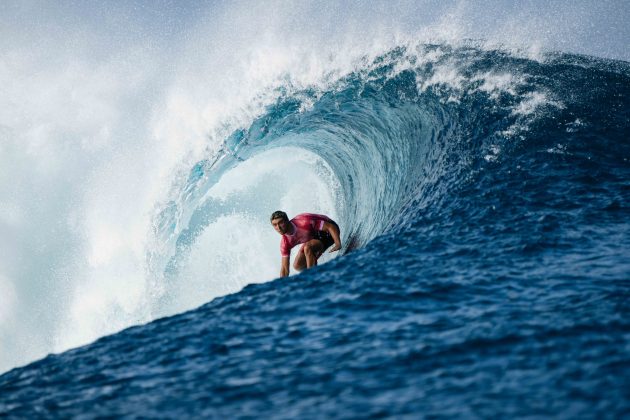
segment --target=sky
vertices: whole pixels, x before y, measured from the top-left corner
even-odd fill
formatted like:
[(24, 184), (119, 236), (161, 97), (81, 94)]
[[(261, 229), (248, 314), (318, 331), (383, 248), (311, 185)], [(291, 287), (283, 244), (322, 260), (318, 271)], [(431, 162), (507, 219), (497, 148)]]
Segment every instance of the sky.
[(630, 61), (629, 36), (630, 3), (623, 0), (601, 0), (596, 2), (585, 0), (556, 1), (548, 0), (404, 1), (270, 1), (266, 2), (244, 1), (183, 1), (171, 0), (141, 1), (43, 1), (25, 0), (21, 1), (5, 1), (0, 5), (3, 45), (25, 42), (44, 42), (78, 34), (92, 33), (103, 45), (92, 52), (117, 47), (133, 42), (143, 44), (147, 48), (159, 48), (174, 52), (196, 41), (214, 41), (210, 39), (196, 38), (203, 28), (222, 27), (225, 31), (217, 41), (230, 39), (229, 31), (235, 33), (247, 28), (236, 26), (229, 28), (230, 21), (256, 27), (259, 37), (268, 32), (280, 32), (295, 36), (306, 33), (317, 34), (321, 40), (361, 27), (367, 36), (376, 29), (392, 32), (399, 31), (410, 33), (432, 26), (437, 31), (436, 23), (449, 19), (463, 37), (489, 38), (517, 44), (537, 42), (546, 48)]

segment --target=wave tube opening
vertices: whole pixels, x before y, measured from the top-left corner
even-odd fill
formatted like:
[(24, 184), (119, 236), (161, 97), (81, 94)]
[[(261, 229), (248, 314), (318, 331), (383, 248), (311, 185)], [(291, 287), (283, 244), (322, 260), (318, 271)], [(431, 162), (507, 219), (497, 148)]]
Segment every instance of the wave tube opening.
[[(275, 210), (282, 209), (291, 217), (303, 212), (325, 213), (337, 221), (342, 211), (343, 203), (339, 196), (339, 183), (328, 165), (318, 156), (308, 151), (292, 147), (280, 147), (260, 153), (224, 172), (214, 184), (192, 204), (182, 202), (180, 207), (194, 207), (187, 210), (191, 217), (185, 227), (170, 236), (170, 250), (152, 256), (154, 282), (151, 292), (155, 296), (154, 316), (177, 313), (200, 305), (216, 297), (236, 292), (248, 284), (265, 282), (277, 277), (280, 269), (279, 236), (270, 225), (269, 216)], [(319, 263), (324, 263), (336, 255), (323, 255)], [(200, 182), (213, 182), (206, 179)], [(292, 261), (296, 253), (294, 249)]]

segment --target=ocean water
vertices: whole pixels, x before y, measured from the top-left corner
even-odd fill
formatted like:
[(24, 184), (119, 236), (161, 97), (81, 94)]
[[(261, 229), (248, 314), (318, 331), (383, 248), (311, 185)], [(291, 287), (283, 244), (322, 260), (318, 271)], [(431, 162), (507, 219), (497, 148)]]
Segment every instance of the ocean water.
[[(79, 155), (56, 148), (51, 159), (31, 169), (36, 177), (49, 170), (60, 184), (68, 175), (60, 161), (79, 169), (71, 184), (78, 185), (47, 206), (21, 208), (16, 191), (4, 186), (3, 232), (23, 232), (22, 215), (65, 214), (64, 223), (48, 224), (29, 258), (5, 245), (0, 285), (5, 301), (0, 313), (4, 373), (0, 377), (0, 415), (17, 418), (62, 417), (366, 418), (487, 417), (622, 418), (630, 413), (630, 64), (626, 61), (565, 52), (525, 51), (469, 39), (433, 41), (409, 37), (329, 65), (315, 76), (270, 78), (257, 66), (265, 87), (252, 98), (235, 87), (232, 109), (209, 106), (195, 119), (177, 119), (195, 107), (175, 88), (163, 113), (143, 114), (151, 122), (154, 143), (108, 147), (110, 136), (128, 141), (140, 133), (130, 126), (89, 125), (79, 116), (67, 123), (78, 134), (68, 140), (54, 129), (20, 130), (16, 124), (3, 126), (4, 152), (16, 154), (12, 140), (19, 133), (33, 148), (38, 139), (57, 135), (68, 145), (82, 144)], [(302, 210), (330, 214), (341, 226), (343, 247), (338, 255), (326, 255), (318, 267), (284, 279), (275, 279), (279, 269), (278, 236), (268, 224), (269, 213), (280, 208), (293, 215)], [(52, 202), (44, 192), (23, 181), (19, 186), (39, 192), (42, 202)], [(112, 85), (105, 83), (90, 97), (99, 99)], [(116, 118), (101, 105), (95, 107), (105, 119)], [(185, 120), (189, 131), (172, 131)], [(259, 67), (268, 57), (253, 58)]]

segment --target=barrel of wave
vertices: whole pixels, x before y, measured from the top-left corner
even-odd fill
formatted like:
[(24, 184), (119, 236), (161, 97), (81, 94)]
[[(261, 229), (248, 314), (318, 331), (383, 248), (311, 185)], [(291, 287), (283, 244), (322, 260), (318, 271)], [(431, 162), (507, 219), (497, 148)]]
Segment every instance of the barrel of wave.
[[(269, 217), (274, 210), (282, 209), (291, 216), (304, 212), (326, 214), (337, 221), (343, 213), (344, 200), (340, 195), (340, 185), (328, 164), (315, 154), (298, 148), (281, 146), (254, 156), (223, 175), (219, 181), (209, 190), (199, 208), (208, 202), (215, 204), (210, 221), (193, 243), (177, 256), (177, 273), (169, 279), (168, 299), (162, 299), (169, 308), (160, 308), (162, 313), (175, 313), (196, 307), (216, 297), (236, 292), (248, 284), (270, 281), (278, 276), (280, 262), (279, 237), (270, 224)], [(320, 264), (335, 258), (334, 254), (327, 254), (320, 259)], [(294, 248), (292, 260), (296, 253)]]

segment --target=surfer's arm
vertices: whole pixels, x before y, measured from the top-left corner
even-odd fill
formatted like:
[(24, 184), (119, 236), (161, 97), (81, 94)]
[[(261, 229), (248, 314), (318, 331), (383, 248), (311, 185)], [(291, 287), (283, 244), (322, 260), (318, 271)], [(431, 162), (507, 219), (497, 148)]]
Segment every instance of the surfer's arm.
[(284, 255), (281, 259), (281, 266), (280, 277), (285, 277), (289, 275), (289, 265), (290, 259), (288, 256), (284, 257)]
[(322, 229), (323, 230), (329, 233), (332, 237), (334, 241), (334, 245), (333, 246), (330, 250), (329, 252), (333, 252), (338, 251), (341, 247), (340, 233), (339, 229), (335, 224), (328, 222), (324, 222)]

